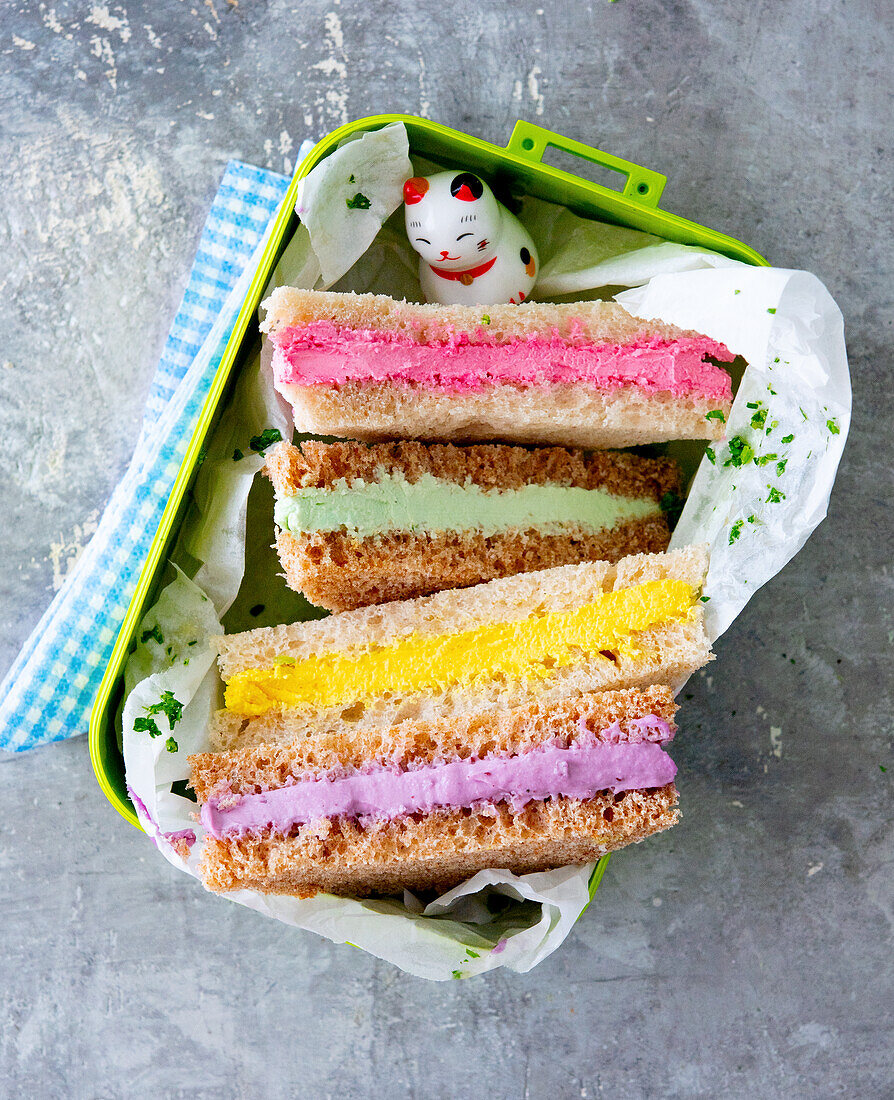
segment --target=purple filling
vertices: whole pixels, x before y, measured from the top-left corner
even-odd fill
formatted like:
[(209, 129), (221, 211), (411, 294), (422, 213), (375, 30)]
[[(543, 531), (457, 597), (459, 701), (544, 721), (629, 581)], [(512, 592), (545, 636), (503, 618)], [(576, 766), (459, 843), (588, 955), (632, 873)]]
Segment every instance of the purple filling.
[(429, 812), (438, 807), (469, 807), (481, 803), (507, 802), (517, 811), (530, 801), (562, 796), (587, 800), (603, 789), (617, 792), (662, 786), (674, 780), (676, 766), (656, 741), (669, 739), (670, 729), (662, 720), (650, 715), (659, 726), (640, 725), (643, 741), (596, 740), (592, 734), (565, 747), (552, 742), (513, 756), (493, 755), (401, 770), (385, 766), (332, 778), (326, 775), (297, 781), (281, 788), (235, 797), (209, 800), (201, 810), (201, 822), (208, 833), (217, 838), (262, 830), (286, 833), (294, 827), (324, 818), (373, 816), (388, 819), (418, 812)]

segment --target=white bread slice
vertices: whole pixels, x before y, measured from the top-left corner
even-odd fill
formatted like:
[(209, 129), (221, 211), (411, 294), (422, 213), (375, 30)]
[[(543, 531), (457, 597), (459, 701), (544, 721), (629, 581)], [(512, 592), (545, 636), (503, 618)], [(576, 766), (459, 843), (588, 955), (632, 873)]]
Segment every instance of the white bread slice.
[[(693, 545), (668, 554), (634, 555), (614, 565), (604, 562), (586, 563), (505, 578), (470, 588), (336, 614), (320, 621), (265, 628), (217, 639), (221, 674), (226, 681), (243, 669), (272, 667), (277, 656), (287, 654), (298, 660), (355, 646), (388, 645), (409, 634), (439, 634), (468, 631), (488, 623), (514, 621), (551, 612), (568, 611), (592, 602), (604, 593), (654, 580), (680, 579), (700, 591), (707, 569), (707, 549)], [(699, 603), (695, 603), (689, 620), (658, 625), (637, 635), (637, 653), (590, 654), (577, 663), (558, 668), (545, 680), (490, 680), (472, 689), (454, 685), (434, 693), (398, 693), (345, 707), (277, 709), (252, 717), (219, 711), (212, 725), (212, 746), (218, 749), (234, 749), (260, 743), (282, 744), (321, 729), (347, 733), (361, 725), (392, 725), (407, 719), (426, 720), (521, 705), (536, 697), (548, 703), (584, 693), (660, 683), (679, 684), (712, 658)]]
[(523, 387), (503, 385), (465, 393), (441, 392), (410, 384), (348, 382), (337, 387), (277, 383), (277, 389), (292, 406), (295, 428), (299, 432), (377, 442), (393, 438), (463, 441), (489, 440), (531, 444), (550, 444), (599, 449), (628, 447), (680, 439), (720, 439), (725, 423), (717, 419), (706, 420), (706, 413), (719, 408), (727, 418), (732, 403), (692, 395), (676, 397), (664, 392), (648, 393), (632, 385), (605, 391), (581, 384)]
[(496, 304), (487, 307), (412, 303), (382, 295), (313, 291), (284, 286), (276, 289), (261, 306), (267, 312), (260, 331), (272, 336), (283, 328), (325, 319), (341, 327), (397, 332), (420, 343), (439, 342), (459, 333), (467, 334), (471, 341), (506, 342), (513, 338), (541, 336), (548, 339), (555, 335), (581, 343), (622, 345), (643, 338), (657, 338), (665, 340), (700, 337), (699, 333), (661, 322), (636, 318), (617, 303), (601, 301), (558, 304), (527, 302), (520, 305)]

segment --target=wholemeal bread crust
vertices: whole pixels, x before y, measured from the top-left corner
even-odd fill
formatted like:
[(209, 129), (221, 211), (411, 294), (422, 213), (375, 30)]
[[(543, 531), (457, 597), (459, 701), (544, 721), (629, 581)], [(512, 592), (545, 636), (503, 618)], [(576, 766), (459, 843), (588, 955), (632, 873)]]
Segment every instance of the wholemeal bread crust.
[(676, 708), (670, 688), (660, 685), (641, 690), (631, 689), (587, 695), (548, 706), (538, 701), (516, 708), (427, 722), (406, 721), (395, 726), (352, 730), (350, 735), (325, 729), (308, 730), (305, 737), (286, 744), (261, 745), (229, 752), (194, 754), (189, 757), (192, 785), (201, 804), (224, 794), (240, 795), (278, 788), (305, 774), (362, 768), (372, 763), (405, 766), (410, 762), (428, 764), (491, 754), (512, 755), (551, 741), (567, 744), (586, 730), (600, 740), (609, 728), (618, 740), (635, 742), (659, 736), (634, 724), (637, 720), (652, 714), (667, 723), (673, 736)]
[(346, 531), (302, 533), (294, 536), (277, 528), (276, 545), (287, 585), (316, 605), (334, 612), (348, 611), (370, 605), (414, 598), (443, 590), (471, 586), (497, 578), (595, 560), (616, 562), (631, 554), (666, 551), (671, 535), (664, 514), (620, 524), (609, 530), (594, 530), (573, 525), (549, 529), (509, 530), (489, 535), (473, 531), (442, 532), (437, 534), (398, 532), (359, 538)]
[(383, 295), (312, 291), (280, 286), (261, 304), (266, 314), (260, 330), (272, 336), (285, 327), (325, 320), (341, 327), (399, 333), (420, 343), (438, 343), (461, 333), (471, 342), (501, 343), (520, 337), (560, 337), (571, 342), (621, 345), (640, 339), (678, 340), (685, 338), (704, 338), (702, 334), (662, 322), (635, 317), (616, 302), (597, 301), (556, 304), (549, 303), (497, 304), (488, 307), (410, 303)]
[(223, 840), (206, 838), (200, 869), (205, 887), (218, 892), (244, 888), (305, 898), (320, 892), (353, 897), (400, 894), (404, 889), (445, 891), (485, 868), (498, 868), (521, 874), (592, 862), (605, 854), (673, 826), (678, 819), (676, 787), (670, 783), (660, 788), (619, 793), (603, 792), (586, 801), (561, 798), (531, 802), (517, 812), (505, 803), (481, 810), (447, 809), (390, 821), (343, 819), (320, 821), (297, 829), (290, 837), (252, 836)]
[(673, 460), (616, 452), (599, 451), (587, 454), (580, 450), (557, 447), (527, 448), (495, 444), (460, 446), (449, 444), (426, 444), (416, 441), (396, 441), (368, 446), (356, 441), (325, 442), (308, 440), (296, 446), (284, 441), (267, 451), (265, 470), (272, 480), (278, 497), (290, 496), (303, 488), (329, 488), (341, 481), (375, 482), (384, 474), (401, 474), (411, 485), (425, 475), (462, 485), (471, 483), (485, 490), (520, 489), (527, 485), (553, 484), (590, 490), (601, 489), (618, 496), (643, 497), (659, 502), (666, 493), (680, 491), (680, 470)]
[[(373, 442), (394, 438), (465, 441), (490, 440), (527, 444), (550, 444), (586, 448), (621, 448), (680, 439), (715, 440), (722, 436), (732, 401), (689, 395), (675, 396), (665, 391), (650, 393), (635, 385), (624, 385), (608, 391), (581, 384), (557, 384), (532, 387), (501, 385), (465, 393), (443, 392), (404, 382), (351, 382), (336, 386), (306, 386), (293, 383), (276, 383), (276, 388), (291, 405), (296, 431)], [(705, 418), (712, 410), (721, 410), (725, 420)]]

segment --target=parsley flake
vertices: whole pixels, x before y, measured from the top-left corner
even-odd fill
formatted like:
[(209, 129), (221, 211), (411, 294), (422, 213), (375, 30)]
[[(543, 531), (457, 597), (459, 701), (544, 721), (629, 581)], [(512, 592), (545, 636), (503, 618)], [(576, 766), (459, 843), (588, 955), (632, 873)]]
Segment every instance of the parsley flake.
[(154, 738), (161, 735), (161, 731), (154, 719), (145, 717), (137, 717), (134, 721), (133, 728), (134, 732), (145, 732), (149, 733), (150, 737)]
[(238, 462), (244, 458), (243, 452), (238, 448), (234, 449), (232, 458), (234, 462)]
[(751, 524), (755, 524), (757, 522), (757, 518), (756, 515), (752, 514), (747, 518), (747, 522)]
[(887, 769), (885, 766), (881, 765), (879, 765), (880, 771), (884, 773), (888, 770)]
[(734, 289), (734, 292), (733, 290), (734, 295), (737, 295), (741, 293), (741, 290), (739, 289)]
[(258, 435), (251, 438), (249, 443), (250, 449), (258, 453), (262, 454), (267, 448), (275, 443), (282, 441), (282, 434), (276, 429), (267, 428)]
[(746, 405), (747, 408), (753, 409), (757, 409), (761, 406), (761, 402), (758, 401), (754, 402), (748, 402)]
[(704, 595), (699, 597), (700, 601), (703, 602), (707, 602), (712, 598), (709, 596), (704, 596)]
[(666, 516), (671, 527), (675, 525), (682, 511), (684, 503), (684, 499), (675, 493), (670, 491), (663, 494), (659, 502), (659, 506), (661, 510)]
[(743, 526), (743, 520), (740, 519), (735, 522), (730, 529), (729, 540), (729, 545), (732, 545), (740, 536)]
[(770, 314), (776, 314), (777, 311), (776, 308), (768, 308), (767, 311)]
[(788, 444), (792, 442), (794, 438), (794, 434), (789, 434), (785, 436), (781, 439), (782, 444)]
[(752, 447), (740, 436), (735, 436), (730, 440), (728, 445), (730, 456), (724, 464), (724, 467), (733, 466), (738, 468), (748, 464), (754, 458), (754, 452)]
[(766, 466), (777, 459), (777, 453), (770, 453), (762, 455), (755, 459), (755, 463), (760, 467)]
[(176, 699), (170, 690), (162, 692), (159, 702), (151, 705), (144, 708), (149, 715), (155, 715), (161, 713), (165, 714), (168, 719), (170, 730), (182, 719), (183, 704)]
[(785, 499), (785, 494), (780, 492), (777, 488), (768, 486), (770, 490), (767, 500), (768, 503), (778, 503)]
[(778, 462), (776, 466), (776, 470), (777, 476), (781, 476), (784, 472), (787, 463), (787, 459), (783, 459)]
[(350, 183), (354, 183), (356, 182), (354, 173), (349, 176), (348, 182)]
[(709, 461), (712, 465), (716, 464), (716, 456), (714, 450), (709, 445), (705, 451), (705, 456)]
[(491, 319), (488, 314), (483, 314), (480, 322), (484, 325), (490, 325)]
[(459, 979), (463, 978), (463, 973), (459, 970), (453, 970), (452, 975), (453, 979)]
[(827, 427), (831, 434), (836, 435), (840, 434), (840, 429), (835, 419), (830, 419), (826, 421)]
[(165, 743), (165, 748), (169, 753), (178, 751), (178, 744), (176, 740), (172, 737), (168, 737)]
[(723, 411), (719, 409), (711, 410), (705, 414), (705, 420), (717, 420), (721, 423), (725, 423), (726, 419)]
[(164, 638), (157, 623), (150, 629), (144, 630), (141, 635), (141, 643), (145, 643), (150, 639), (155, 640), (159, 645), (163, 644)]
[(768, 411), (766, 408), (761, 408), (755, 412), (751, 419), (751, 427), (757, 430), (761, 430), (765, 427)]
[(348, 209), (354, 209), (365, 210), (371, 208), (371, 202), (367, 196), (360, 192), (358, 192), (351, 198), (346, 199), (346, 205)]

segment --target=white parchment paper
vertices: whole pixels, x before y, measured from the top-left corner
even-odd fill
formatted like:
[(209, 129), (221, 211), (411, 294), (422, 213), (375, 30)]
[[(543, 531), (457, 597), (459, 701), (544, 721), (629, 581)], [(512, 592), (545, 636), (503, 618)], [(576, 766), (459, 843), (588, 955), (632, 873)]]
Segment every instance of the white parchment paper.
[[(708, 541), (712, 556), (707, 584), (706, 621), (712, 640), (726, 629), (754, 592), (786, 564), (824, 516), (850, 420), (850, 388), (840, 312), (820, 281), (806, 272), (757, 269), (705, 251), (583, 219), (549, 203), (525, 199), (520, 213), (540, 246), (545, 265), (536, 298), (632, 285), (617, 298), (636, 315), (669, 321), (718, 339), (747, 361), (725, 436), (699, 464), (671, 546)], [(286, 590), (272, 555), (272, 501), (257, 473), (263, 461), (249, 443), (267, 428), (289, 434), (289, 417), (258, 357), (244, 369), (231, 403), (217, 428), (196, 485), (195, 501), (171, 558), (180, 568), (138, 630), (139, 644), (128, 665), (123, 741), (127, 779), (141, 822), (167, 860), (197, 876), (203, 840), (194, 805), (183, 793), (189, 753), (208, 750), (208, 717), (220, 704), (221, 687), (208, 639), (218, 633), (297, 618), (300, 598)], [(467, 977), (501, 966), (526, 972), (559, 946), (590, 899), (591, 865), (520, 876), (496, 869), (482, 872), (426, 906), (408, 892), (402, 900), (349, 900), (323, 895), (303, 900), (238, 890), (225, 897), (284, 922), (361, 948), (415, 975), (439, 981)], [(402, 179), (430, 166), (409, 161), (405, 129), (397, 124), (342, 146), (307, 177), (299, 202), (303, 222), (276, 268), (270, 283), (382, 292), (419, 299), (416, 259), (392, 213), (399, 207)], [(133, 730), (134, 720), (150, 713), (169, 691), (184, 708), (174, 725), (158, 711), (159, 737)], [(346, 202), (360, 192), (370, 206), (355, 210)]]

